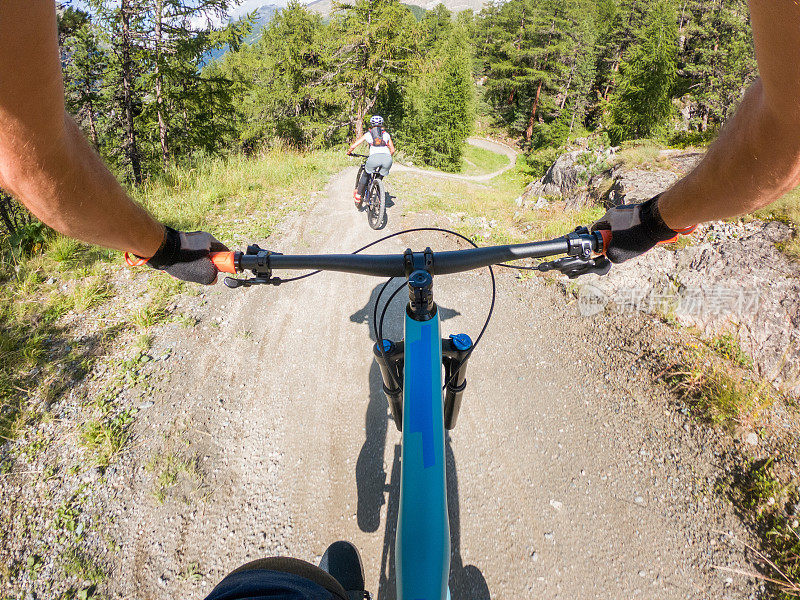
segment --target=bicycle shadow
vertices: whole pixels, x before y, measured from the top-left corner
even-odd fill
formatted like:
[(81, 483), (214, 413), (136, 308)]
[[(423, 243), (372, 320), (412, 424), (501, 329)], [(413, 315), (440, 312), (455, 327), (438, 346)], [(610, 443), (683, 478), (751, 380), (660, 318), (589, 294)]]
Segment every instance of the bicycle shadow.
[[(370, 398), (365, 417), (365, 440), (356, 463), (356, 479), (358, 491), (357, 519), (360, 530), (371, 533), (379, 530), (381, 506), (388, 501), (385, 533), (380, 566), (379, 588), (376, 595), (377, 600), (394, 600), (396, 596), (395, 573), (395, 546), (396, 528), (399, 512), (401, 446), (395, 445), (389, 480), (384, 465), (384, 452), (389, 427), (394, 427), (383, 390), (383, 383), (377, 364), (373, 359), (369, 375)], [(447, 478), (447, 493), (451, 543), (450, 591), (454, 598), (469, 598), (473, 600), (490, 600), (490, 592), (481, 571), (474, 565), (464, 566), (460, 551), (460, 513), (456, 464), (448, 432), (445, 443)], [(383, 329), (383, 338), (398, 340), (402, 338), (404, 309), (408, 297), (402, 290), (395, 298), (387, 311)], [(376, 339), (371, 323), (375, 302), (381, 286), (374, 287), (367, 305), (349, 317), (352, 322), (368, 324), (372, 341)], [(446, 320), (459, 315), (458, 311), (439, 306), (440, 318)], [(399, 279), (388, 287), (381, 299), (382, 303), (399, 285), (406, 282)], [(381, 304), (378, 315), (384, 309)]]

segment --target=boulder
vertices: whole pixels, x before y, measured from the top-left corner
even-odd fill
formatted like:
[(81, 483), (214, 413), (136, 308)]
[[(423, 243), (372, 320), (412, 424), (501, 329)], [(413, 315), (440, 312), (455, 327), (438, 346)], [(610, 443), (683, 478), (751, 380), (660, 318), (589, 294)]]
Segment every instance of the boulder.
[(529, 198), (564, 198), (568, 210), (579, 209), (590, 203), (590, 198), (586, 184), (590, 176), (589, 169), (586, 164), (602, 165), (613, 155), (614, 149), (596, 151), (581, 149), (562, 154), (550, 167), (541, 179), (533, 182), (527, 186), (516, 202), (523, 207)]
[(728, 332), (736, 337), (741, 348), (753, 358), (754, 366), (760, 375), (795, 397), (800, 397), (800, 266), (781, 252), (777, 246), (793, 237), (794, 231), (783, 223), (754, 220), (746, 223), (714, 223), (704, 226), (692, 245), (679, 249), (670, 246), (658, 247), (635, 260), (614, 266), (606, 277), (586, 276), (584, 283), (592, 286), (592, 294), (602, 298), (604, 305), (612, 310), (625, 311), (639, 310), (656, 313), (671, 313), (683, 325), (695, 327), (709, 337)]
[(682, 175), (677, 172), (667, 170), (621, 169), (615, 169), (612, 173), (613, 183), (605, 200), (605, 204), (608, 208), (620, 205), (641, 202), (649, 199), (673, 185)]

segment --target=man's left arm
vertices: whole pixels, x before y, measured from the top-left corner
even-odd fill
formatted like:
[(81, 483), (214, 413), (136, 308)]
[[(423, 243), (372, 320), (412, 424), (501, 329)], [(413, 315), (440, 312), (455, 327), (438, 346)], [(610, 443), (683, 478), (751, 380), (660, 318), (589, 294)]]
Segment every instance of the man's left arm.
[(0, 185), (11, 192), (41, 220), (63, 234), (88, 242), (148, 257), (155, 255), (164, 240), (165, 228), (141, 207), (130, 199), (91, 147), (75, 122), (65, 110), (54, 0), (1, 0), (0, 5)]

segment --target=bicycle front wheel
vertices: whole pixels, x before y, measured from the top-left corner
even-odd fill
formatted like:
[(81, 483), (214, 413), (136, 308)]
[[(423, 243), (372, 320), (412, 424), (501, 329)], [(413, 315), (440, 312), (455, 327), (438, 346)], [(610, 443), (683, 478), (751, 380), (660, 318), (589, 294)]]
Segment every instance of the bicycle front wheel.
[(368, 213), (368, 222), (371, 228), (376, 229), (382, 229), (385, 225), (386, 212), (385, 195), (385, 189), (382, 180), (378, 179), (373, 184), (370, 190)]

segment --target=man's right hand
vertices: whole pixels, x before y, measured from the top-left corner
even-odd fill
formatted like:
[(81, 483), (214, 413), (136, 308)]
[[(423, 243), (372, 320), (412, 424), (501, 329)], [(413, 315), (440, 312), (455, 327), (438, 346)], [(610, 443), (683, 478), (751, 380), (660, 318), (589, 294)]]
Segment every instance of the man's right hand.
[(649, 250), (659, 243), (673, 239), (680, 233), (669, 228), (664, 222), (658, 210), (658, 195), (646, 202), (639, 204), (622, 205), (611, 209), (599, 220), (592, 225), (592, 230), (610, 230), (612, 234), (610, 243), (605, 254), (613, 263), (620, 263), (638, 256)]
[(153, 268), (161, 270), (180, 280), (206, 285), (210, 285), (216, 282), (218, 271), (208, 255), (212, 252), (228, 251), (227, 247), (208, 233), (200, 231), (194, 232), (179, 232), (166, 226), (164, 241), (154, 256), (147, 260), (146, 264)]

